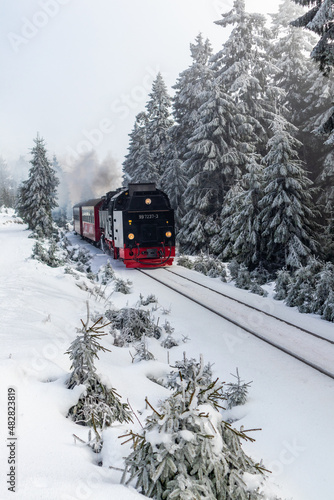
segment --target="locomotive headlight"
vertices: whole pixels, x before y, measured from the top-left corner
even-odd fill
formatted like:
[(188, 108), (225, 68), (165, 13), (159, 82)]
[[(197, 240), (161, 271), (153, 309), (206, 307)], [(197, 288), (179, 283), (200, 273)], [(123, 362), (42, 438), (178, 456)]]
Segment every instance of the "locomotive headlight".
[(172, 236), (172, 232), (171, 231), (167, 231), (165, 234), (167, 238), (170, 238)]
[(128, 239), (133, 240), (135, 237), (133, 233), (129, 233), (128, 235)]
[(150, 205), (152, 201), (150, 198), (146, 198), (145, 200), (145, 204), (148, 205)]

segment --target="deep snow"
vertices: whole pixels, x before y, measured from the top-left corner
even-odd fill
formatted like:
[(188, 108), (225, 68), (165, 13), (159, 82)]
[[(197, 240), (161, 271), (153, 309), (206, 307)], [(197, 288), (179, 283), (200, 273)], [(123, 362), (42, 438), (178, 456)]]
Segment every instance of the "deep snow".
[[(127, 488), (119, 484), (121, 472), (114, 469), (124, 467), (122, 458), (130, 451), (130, 445), (123, 445), (119, 436), (131, 428), (135, 431), (139, 426), (137, 421), (132, 425), (115, 425), (104, 432), (104, 445), (101, 455), (95, 455), (89, 448), (74, 440), (73, 433), (87, 441), (88, 429), (77, 425), (66, 418), (67, 411), (78, 399), (80, 389), (67, 390), (64, 382), (70, 369), (70, 361), (65, 352), (77, 334), (81, 319), (85, 319), (87, 299), (92, 313), (102, 313), (106, 307), (105, 300), (98, 300), (77, 286), (84, 281), (91, 287), (91, 283), (83, 277), (78, 281), (72, 276), (64, 273), (64, 268), (50, 268), (30, 258), (34, 240), (28, 238), (30, 232), (10, 214), (0, 214), (0, 261), (1, 265), (0, 308), (1, 313), (0, 394), (0, 499), (12, 498), (6, 484), (8, 471), (7, 389), (14, 386), (17, 398), (16, 457), (16, 498), (20, 500), (118, 499), (127, 500), (143, 497), (132, 488)], [(232, 382), (237, 366), (243, 380), (252, 381), (247, 404), (225, 412), (224, 416), (238, 418), (234, 425), (246, 429), (263, 428), (254, 434), (256, 443), (244, 443), (243, 449), (257, 461), (263, 460), (264, 466), (272, 471), (264, 486), (268, 499), (271, 493), (291, 500), (334, 500), (334, 485), (332, 476), (334, 440), (332, 428), (334, 381), (243, 332), (220, 318), (170, 291), (134, 270), (126, 270), (121, 262), (112, 262), (118, 276), (133, 282), (131, 295), (111, 292), (112, 307), (135, 306), (141, 293), (144, 297), (154, 292), (161, 307), (154, 313), (161, 326), (167, 319), (175, 330), (175, 338), (189, 337), (188, 341), (168, 351), (171, 365), (182, 358), (185, 350), (188, 357), (198, 358), (202, 352), (205, 362), (214, 363), (213, 374), (222, 381)], [(149, 349), (155, 354), (156, 361), (132, 363), (129, 349), (112, 346), (112, 337), (107, 335), (102, 343), (112, 351), (100, 354), (97, 368), (104, 381), (115, 387), (124, 400), (128, 399), (142, 423), (149, 412), (145, 407), (145, 396), (154, 406), (170, 393), (167, 389), (151, 381), (149, 377), (163, 376), (171, 370), (167, 363), (167, 351), (154, 339), (149, 339)], [(268, 298), (268, 309), (277, 308), (295, 321), (312, 322), (312, 328), (334, 335), (334, 326), (314, 317), (302, 315)], [(89, 247), (94, 257), (92, 263), (94, 272), (109, 259), (93, 247)], [(244, 296), (247, 291), (232, 289), (236, 296)], [(165, 317), (162, 310), (170, 307), (172, 312)], [(200, 277), (219, 286), (217, 280)], [(70, 236), (74, 243), (82, 243), (74, 236)], [(99, 460), (103, 461), (103, 468), (96, 465)]]

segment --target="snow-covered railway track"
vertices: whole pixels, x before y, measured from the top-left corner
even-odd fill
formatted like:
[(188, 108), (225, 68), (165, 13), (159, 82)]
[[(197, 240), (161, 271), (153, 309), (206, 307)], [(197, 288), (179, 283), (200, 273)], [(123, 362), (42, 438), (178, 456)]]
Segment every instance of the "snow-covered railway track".
[[(246, 303), (236, 298), (226, 294), (222, 292), (209, 287), (197, 281), (172, 270), (169, 268), (162, 268), (168, 272), (174, 274), (200, 286), (205, 289), (209, 290), (212, 292), (235, 301), (251, 309), (259, 312), (267, 316), (275, 319), (285, 324), (296, 328), (310, 335), (323, 340), (329, 343), (334, 345), (334, 340), (332, 340), (300, 326), (284, 319), (276, 316), (255, 306)], [(334, 324), (333, 329), (334, 331)]]
[(188, 278), (170, 270), (162, 269), (147, 270), (137, 269), (142, 273), (194, 302), (231, 323), (246, 332), (252, 335), (327, 376), (334, 379), (334, 345), (333, 341), (322, 337), (310, 331), (276, 317), (257, 308), (208, 287), (194, 280)]

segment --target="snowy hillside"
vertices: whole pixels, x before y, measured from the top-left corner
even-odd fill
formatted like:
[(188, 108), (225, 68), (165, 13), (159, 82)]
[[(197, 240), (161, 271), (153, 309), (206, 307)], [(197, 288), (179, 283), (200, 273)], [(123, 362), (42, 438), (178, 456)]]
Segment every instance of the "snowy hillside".
[[(132, 282), (131, 293), (126, 295), (113, 291), (113, 284), (107, 285), (103, 299), (90, 291), (95, 286), (82, 273), (79, 279), (64, 272), (64, 267), (52, 268), (30, 258), (35, 240), (28, 238), (30, 231), (11, 212), (0, 214), (0, 295), (1, 327), (0, 390), (0, 458), (1, 470), (0, 499), (12, 498), (7, 475), (11, 472), (9, 460), (15, 457), (15, 498), (22, 500), (61, 500), (84, 499), (100, 500), (145, 498), (133, 488), (122, 486), (120, 482), (123, 459), (130, 451), (130, 444), (122, 445), (119, 437), (131, 428), (136, 431), (140, 428), (137, 419), (133, 424), (113, 425), (103, 433), (104, 444), (101, 454), (94, 454), (90, 448), (74, 438), (73, 433), (86, 442), (88, 438), (88, 428), (77, 425), (66, 417), (69, 408), (77, 402), (82, 388), (67, 389), (65, 383), (71, 365), (69, 356), (65, 354), (87, 314), (87, 300), (92, 315), (103, 314), (107, 308), (134, 307), (141, 296), (156, 295), (159, 307), (152, 313), (161, 326), (168, 321), (175, 330), (173, 335), (181, 344), (167, 351), (156, 339), (148, 338), (148, 347), (157, 359), (133, 363), (134, 348), (114, 347), (112, 335), (103, 336), (102, 344), (112, 352), (102, 352), (96, 364), (98, 373), (106, 384), (116, 388), (124, 403), (128, 400), (142, 424), (151, 410), (145, 406), (145, 396), (154, 407), (170, 394), (170, 390), (150, 380), (166, 376), (171, 370), (170, 365), (182, 359), (184, 350), (189, 358), (197, 358), (203, 353), (205, 363), (213, 363), (213, 376), (229, 383), (238, 369), (243, 381), (252, 381), (247, 404), (224, 411), (224, 419), (232, 418), (236, 428), (263, 429), (252, 434), (256, 441), (242, 444), (246, 453), (272, 471), (263, 486), (267, 498), (274, 496), (290, 500), (332, 500), (334, 488), (332, 473), (334, 439), (331, 427), (334, 407), (333, 398), (334, 381), (265, 344), (169, 290), (134, 270), (126, 270), (121, 262), (112, 263), (117, 275)], [(16, 399), (15, 435), (10, 435), (7, 426), (8, 396), (15, 393)], [(108, 262), (108, 257), (89, 245), (92, 256), (93, 273)], [(334, 327), (319, 319), (312, 318), (313, 325), (317, 324), (320, 332)], [(296, 322), (301, 314), (287, 308), (290, 320), (295, 315)], [(78, 238), (71, 235), (72, 244), (83, 244)], [(157, 304), (151, 304), (143, 308), (150, 310)], [(248, 292), (235, 290), (236, 295)], [(273, 300), (268, 298), (268, 304), (272, 307)]]

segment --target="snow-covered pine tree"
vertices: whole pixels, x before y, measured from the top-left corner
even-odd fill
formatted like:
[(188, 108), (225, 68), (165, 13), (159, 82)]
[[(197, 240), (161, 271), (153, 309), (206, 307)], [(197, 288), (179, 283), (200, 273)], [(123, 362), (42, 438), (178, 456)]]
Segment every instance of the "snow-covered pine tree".
[(160, 177), (158, 173), (157, 169), (153, 163), (147, 140), (148, 116), (143, 112), (137, 115), (133, 130), (130, 135), (129, 152), (123, 163), (123, 183), (126, 187), (129, 182), (137, 183), (138, 182), (158, 182)]
[(225, 394), (227, 401), (227, 406), (230, 410), (233, 407), (245, 404), (247, 400), (249, 387), (252, 381), (246, 383), (246, 382), (242, 380), (239, 374), (238, 367), (236, 370), (236, 375), (231, 374), (238, 380), (235, 382), (226, 384), (228, 388)]
[(82, 327), (79, 331), (79, 334), (73, 342), (66, 354), (69, 354), (72, 363), (71, 367), (72, 371), (67, 382), (67, 387), (70, 389), (78, 385), (84, 385), (85, 389), (77, 404), (70, 408), (68, 415), (76, 422), (82, 425), (91, 426), (96, 430), (98, 428), (102, 429), (107, 426), (111, 425), (114, 421), (123, 422), (128, 422), (132, 421), (131, 413), (126, 403), (122, 403), (120, 397), (114, 388), (108, 388), (101, 381), (96, 372), (96, 368), (94, 362), (98, 357), (98, 351), (108, 351), (106, 347), (101, 346), (100, 341), (101, 336), (105, 335), (100, 330), (107, 325), (101, 325), (102, 318), (96, 321), (92, 326), (88, 326), (89, 322), (89, 312), (86, 323), (82, 322)]
[(292, 22), (292, 25), (298, 27), (305, 27), (320, 36), (318, 42), (313, 49), (311, 55), (312, 58), (319, 63), (320, 70), (327, 75), (331, 72), (334, 65), (334, 53), (332, 41), (334, 39), (333, 10), (333, 0), (292, 0), (296, 3), (305, 6), (305, 5), (312, 6), (311, 10), (305, 13), (296, 20)]
[(31, 151), (32, 157), (28, 180), (24, 181), (19, 189), (18, 210), (19, 214), (28, 225), (29, 229), (38, 230), (42, 236), (49, 237), (52, 233), (52, 210), (57, 206), (56, 197), (56, 190), (59, 183), (51, 164), (47, 157), (47, 152), (45, 146), (44, 140), (37, 135), (35, 141), (35, 146)]
[(198, 111), (202, 102), (202, 93), (205, 87), (205, 71), (208, 66), (212, 50), (211, 44), (207, 38), (205, 41), (200, 33), (196, 38), (194, 43), (190, 43), (190, 48), (192, 63), (187, 69), (180, 73), (176, 83), (173, 87), (175, 94), (172, 100), (173, 106), (173, 112), (176, 122), (176, 128), (173, 139), (178, 152), (179, 159), (183, 162), (185, 159), (185, 155), (188, 150), (187, 143), (188, 139), (193, 135), (194, 130), (197, 126), (198, 122)]
[(320, 314), (324, 319), (330, 321), (334, 321), (334, 266), (331, 262), (326, 262), (323, 267), (316, 277), (317, 283), (315, 291), (315, 299), (313, 305), (315, 314)]
[(325, 231), (322, 237), (324, 253), (326, 259), (334, 262), (334, 148), (327, 156), (325, 160), (323, 169), (316, 181), (316, 183), (320, 188), (320, 195), (317, 202), (321, 205), (323, 216), (323, 222), (325, 229)]
[(235, 214), (239, 212), (241, 200), (243, 193), (243, 189), (239, 180), (228, 192), (224, 200), (224, 202), (220, 216), (220, 228), (218, 234), (213, 237), (210, 242), (210, 250), (213, 254), (217, 255), (219, 259), (232, 259), (234, 256), (234, 238), (235, 234), (230, 233), (235, 220)]
[(275, 284), (275, 294), (274, 298), (277, 300), (285, 300), (287, 296), (292, 282), (292, 278), (290, 273), (285, 269), (282, 269), (277, 272), (277, 276)]
[(52, 161), (52, 167), (59, 181), (58, 192), (58, 208), (53, 211), (53, 216), (56, 221), (60, 227), (65, 227), (68, 217), (72, 215), (72, 209), (70, 197), (69, 188), (67, 181), (66, 174), (59, 163), (55, 154)]
[(184, 194), (186, 213), (182, 220), (182, 227), (177, 238), (183, 251), (193, 254), (197, 253), (201, 250), (209, 250), (210, 240), (220, 231), (220, 213), (224, 198), (230, 187), (235, 184), (247, 160), (245, 152), (248, 148), (247, 144), (240, 139), (239, 127), (243, 123), (243, 119), (233, 99), (216, 79), (213, 71), (207, 67), (205, 76), (205, 90), (202, 94), (203, 101), (198, 113), (198, 124), (188, 142), (188, 151), (184, 165), (190, 179)]
[(316, 211), (312, 203), (311, 188), (312, 183), (305, 174), (301, 163), (298, 159), (297, 150), (300, 146), (299, 142), (290, 133), (295, 131), (295, 127), (290, 124), (281, 116), (277, 115), (272, 127), (274, 136), (268, 142), (268, 152), (264, 159), (266, 167), (264, 171), (264, 195), (260, 202), (261, 210), (260, 216), (262, 228), (262, 243), (263, 259), (267, 266), (273, 269), (284, 267), (291, 269), (295, 269), (306, 263), (308, 258), (319, 251), (317, 241), (315, 217)]
[(151, 92), (149, 95), (149, 99), (146, 105), (148, 121), (146, 127), (146, 138), (149, 151), (151, 156), (151, 160), (160, 178), (166, 169), (167, 151), (169, 140), (168, 132), (173, 123), (170, 110), (171, 106), (171, 99), (168, 94), (166, 85), (160, 72), (153, 83)]
[(234, 26), (228, 38), (221, 50), (211, 58), (213, 69), (224, 88), (239, 105), (239, 111), (243, 116), (243, 122), (239, 124), (238, 134), (245, 138), (248, 144), (252, 144), (258, 152), (263, 153), (269, 137), (269, 125), (272, 121), (275, 113), (275, 103), (281, 93), (278, 88), (273, 85), (272, 76), (277, 71), (271, 60), (270, 53), (270, 31), (265, 27), (266, 19), (262, 14), (245, 12), (245, 0), (234, 0), (232, 9), (228, 12), (221, 14), (222, 18), (214, 23), (224, 28)]
[(263, 166), (258, 163), (254, 157), (246, 167), (247, 172), (242, 178), (243, 191), (241, 191), (238, 200), (237, 211), (235, 211), (230, 228), (231, 240), (233, 243), (233, 255), (238, 262), (242, 263), (249, 269), (253, 269), (260, 265), (262, 260), (261, 241), (261, 236), (260, 201), (262, 197), (263, 189)]
[(184, 194), (187, 184), (186, 173), (183, 167), (183, 163), (179, 157), (176, 145), (176, 138), (175, 134), (177, 127), (173, 126), (169, 131), (169, 140), (166, 152), (166, 160), (165, 169), (159, 181), (160, 187), (168, 196), (172, 207), (174, 210), (175, 223), (177, 230), (180, 228), (182, 216), (184, 215)]
[[(333, 42), (334, 38), (333, 7), (334, 5), (333, 0), (294, 0), (295, 3), (303, 5), (312, 6), (310, 10), (292, 22), (292, 25), (298, 27), (305, 27), (313, 32), (318, 36), (318, 40), (311, 53), (311, 57), (319, 64), (320, 71), (326, 76), (332, 74), (334, 63), (334, 49)], [(323, 132), (330, 134), (332, 143), (334, 143), (334, 107), (331, 106), (330, 112), (326, 121), (323, 125)]]
[(16, 184), (8, 168), (6, 161), (0, 156), (0, 207), (3, 206), (9, 208), (15, 208), (16, 189), (17, 191)]
[(202, 498), (209, 500), (224, 500), (228, 498), (238, 500), (256, 500), (264, 497), (257, 490), (250, 491), (244, 481), (244, 473), (258, 474), (262, 469), (249, 458), (241, 448), (241, 439), (249, 439), (243, 432), (234, 430), (223, 419), (217, 408), (222, 397), (216, 382), (206, 383), (202, 375), (203, 362), (191, 380), (180, 380), (179, 385), (180, 389), (175, 392), (161, 404), (157, 410), (153, 410), (140, 434), (129, 433), (134, 440), (133, 452), (126, 458), (126, 468), (121, 482), (128, 484), (132, 480), (136, 480), (136, 488), (145, 495), (156, 500), (198, 500)]
[(291, 21), (302, 14), (305, 10), (288, 0), (283, 0), (279, 7), (278, 13), (273, 15), (272, 30), (273, 34), (272, 53), (276, 65), (279, 70), (274, 77), (275, 83), (286, 92), (280, 102), (285, 105), (287, 113), (286, 117), (298, 128), (296, 138), (301, 141), (302, 146), (299, 152), (300, 157), (305, 163), (307, 171), (311, 173), (313, 181), (321, 171), (324, 159), (329, 146), (324, 146), (323, 142), (324, 138), (315, 133), (323, 121), (324, 116), (331, 104), (331, 100), (334, 90), (334, 82), (320, 74), (315, 63), (307, 56), (315, 42), (314, 34), (304, 31), (291, 25)]

